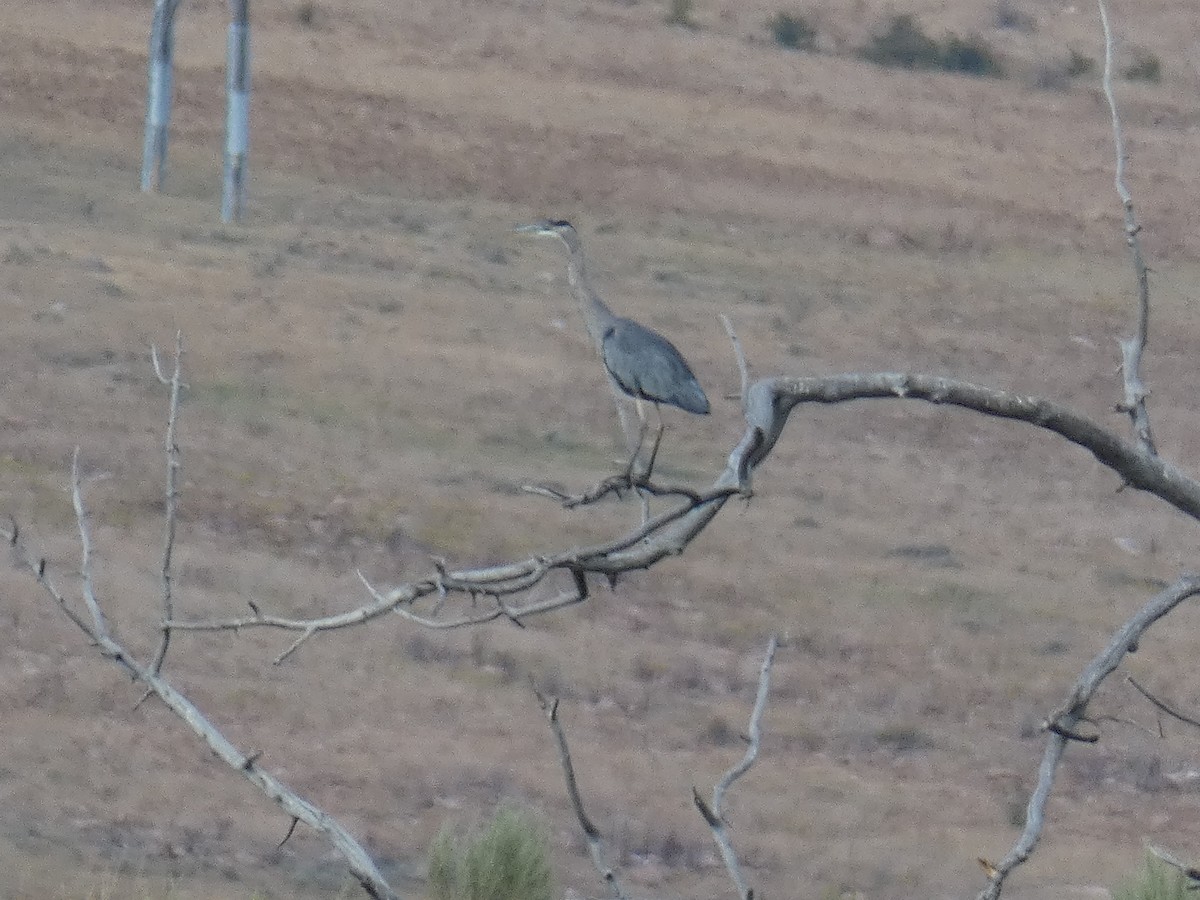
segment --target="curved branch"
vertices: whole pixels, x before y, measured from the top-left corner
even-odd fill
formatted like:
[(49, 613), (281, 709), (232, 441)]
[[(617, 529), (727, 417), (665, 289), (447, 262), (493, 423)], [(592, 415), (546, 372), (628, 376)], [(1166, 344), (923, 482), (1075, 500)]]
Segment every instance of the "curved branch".
[(801, 378), (774, 378), (756, 382), (751, 389), (751, 410), (762, 423), (763, 441), (751, 461), (756, 466), (769, 452), (783, 428), (790, 410), (800, 403), (839, 403), (862, 399), (917, 399), (939, 405), (953, 405), (993, 417), (1020, 421), (1050, 431), (1091, 452), (1099, 462), (1116, 472), (1130, 486), (1151, 493), (1193, 518), (1200, 519), (1200, 483), (1146, 449), (1133, 445), (1085, 416), (1048, 399), (1017, 394), (944, 377), (917, 374), (877, 373)]
[[(709, 490), (678, 504), (620, 536), (604, 542), (494, 566), (452, 571), (439, 563), (434, 574), (382, 591), (369, 587), (370, 602), (344, 612), (306, 619), (267, 615), (252, 606), (252, 615), (214, 620), (176, 620), (168, 623), (172, 629), (198, 631), (266, 627), (312, 634), (362, 624), (389, 612), (398, 612), (426, 627), (458, 627), (478, 624), (504, 616), (518, 619), (570, 605), (586, 597), (586, 588), (518, 606), (502, 604), (500, 598), (532, 590), (555, 571), (570, 572), (577, 586), (590, 574), (601, 574), (612, 580), (623, 573), (651, 567), (667, 557), (680, 554), (734, 495), (750, 496), (753, 470), (766, 459), (785, 428), (790, 412), (801, 403), (835, 404), (864, 399), (911, 399), (963, 408), (988, 416), (1024, 422), (1056, 434), (1084, 449), (1120, 476), (1124, 483), (1152, 494), (1195, 519), (1200, 519), (1200, 483), (1154, 454), (1136, 446), (1083, 415), (1048, 399), (1022, 395), (941, 376), (898, 373), (852, 373), (817, 377), (778, 377), (758, 380), (747, 391), (745, 413), (747, 428)], [(455, 618), (436, 620), (436, 614), (424, 616), (400, 608), (433, 596), (442, 602), (450, 593), (468, 597), (490, 596), (495, 604)], [(308, 638), (304, 637), (283, 653), (284, 658)]]

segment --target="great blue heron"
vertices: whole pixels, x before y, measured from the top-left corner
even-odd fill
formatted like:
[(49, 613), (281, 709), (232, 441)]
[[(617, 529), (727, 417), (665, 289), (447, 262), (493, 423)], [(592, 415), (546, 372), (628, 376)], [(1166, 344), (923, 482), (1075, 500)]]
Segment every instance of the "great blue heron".
[(653, 402), (658, 420), (658, 428), (645, 475), (652, 471), (663, 429), (659, 404), (665, 403), (695, 414), (706, 415), (711, 411), (709, 401), (688, 364), (676, 347), (665, 337), (631, 319), (615, 315), (591, 287), (587, 280), (581, 241), (574, 227), (565, 220), (544, 219), (516, 228), (520, 232), (559, 238), (569, 250), (568, 279), (571, 291), (583, 314), (588, 332), (602, 360), (612, 384), (621, 392), (635, 400), (640, 426), (638, 441), (630, 459), (629, 475), (645, 441), (647, 421), (642, 401)]

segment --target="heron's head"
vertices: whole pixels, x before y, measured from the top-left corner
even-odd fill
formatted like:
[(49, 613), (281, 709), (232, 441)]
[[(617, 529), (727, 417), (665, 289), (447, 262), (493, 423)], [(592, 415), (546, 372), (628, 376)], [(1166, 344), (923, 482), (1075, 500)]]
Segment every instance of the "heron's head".
[(518, 226), (515, 231), (540, 236), (558, 237), (570, 246), (576, 233), (574, 227), (566, 220), (545, 218), (529, 224)]

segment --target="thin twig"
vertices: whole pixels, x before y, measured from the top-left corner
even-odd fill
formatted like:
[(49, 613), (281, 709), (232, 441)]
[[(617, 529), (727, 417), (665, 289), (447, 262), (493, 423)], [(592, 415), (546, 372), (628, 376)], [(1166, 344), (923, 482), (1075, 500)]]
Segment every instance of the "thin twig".
[(1155, 696), (1144, 687), (1131, 675), (1127, 674), (1126, 679), (1131, 685), (1158, 709), (1176, 719), (1187, 724), (1200, 728), (1200, 721), (1181, 712), (1176, 708)]
[(771, 670), (778, 645), (778, 636), (772, 633), (761, 665), (756, 698), (749, 721), (748, 730), (748, 746), (742, 759), (724, 774), (713, 789), (711, 804), (706, 804), (693, 786), (693, 801), (708, 825), (737, 891), (739, 900), (753, 900), (754, 890), (748, 886), (729, 836), (724, 807), (725, 795), (734, 782), (745, 774), (756, 761), (760, 750), (762, 733), (761, 722), (766, 708), (769, 691)]
[(614, 900), (627, 900), (613, 868), (605, 857), (602, 834), (585, 812), (574, 769), (566, 736), (558, 716), (559, 700), (546, 697), (534, 686), (533, 691), (549, 723), (556, 740), (568, 795), (574, 812), (587, 841), (592, 861)]
[(730, 319), (726, 314), (720, 314), (719, 318), (731, 343), (735, 357), (739, 374), (740, 386), (739, 395), (742, 409), (745, 411), (750, 381), (748, 365), (739, 339), (734, 329)]
[(1156, 452), (1146, 402), (1147, 392), (1141, 380), (1141, 356), (1147, 345), (1150, 313), (1149, 272), (1142, 251), (1139, 237), (1141, 229), (1136, 217), (1132, 197), (1125, 180), (1128, 159), (1113, 84), (1115, 43), (1105, 0), (1097, 0), (1105, 47), (1102, 87), (1109, 108), (1116, 156), (1114, 179), (1115, 187), (1122, 204), (1126, 240), (1130, 250), (1138, 292), (1138, 308), (1136, 332), (1133, 338), (1118, 341), (1122, 357), (1124, 396), (1119, 408), (1129, 415), (1135, 438), (1141, 450), (1153, 456)]
[(161, 569), (160, 625), (161, 633), (159, 644), (150, 665), (150, 670), (155, 674), (160, 673), (170, 644), (171, 636), (171, 622), (174, 618), (172, 589), (173, 583), (172, 559), (175, 540), (178, 511), (178, 476), (181, 468), (180, 451), (177, 440), (177, 422), (180, 402), (182, 358), (183, 354), (182, 331), (176, 333), (174, 369), (169, 380), (164, 381), (156, 350), (152, 347), (152, 356), (156, 375), (169, 389), (168, 417), (164, 443), (166, 467), (164, 522), (164, 541)]
[(73, 506), (76, 516), (81, 548), (81, 585), (84, 602), (93, 623), (88, 633), (102, 645), (102, 639), (109, 636), (109, 626), (96, 597), (94, 588), (92, 550), (90, 530), (90, 515), (84, 503), (82, 492), (82, 480), (79, 467), (79, 456), (80, 450), (78, 445), (73, 452), (71, 476)]

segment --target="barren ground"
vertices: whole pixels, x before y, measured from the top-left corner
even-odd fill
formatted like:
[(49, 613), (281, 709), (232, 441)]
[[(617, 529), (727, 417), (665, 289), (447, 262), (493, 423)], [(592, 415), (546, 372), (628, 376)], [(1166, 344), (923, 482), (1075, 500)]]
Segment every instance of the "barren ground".
[[(663, 472), (703, 486), (739, 435), (735, 369), (716, 315), (731, 314), (757, 374), (899, 369), (945, 373), (1063, 400), (1119, 427), (1115, 339), (1131, 328), (1132, 286), (1112, 184), (1109, 122), (1094, 77), (1036, 90), (1036, 71), (1076, 50), (1099, 57), (1098, 27), (1088, 5), (1031, 4), (1033, 31), (999, 30), (993, 2), (911, 2), (930, 32), (980, 33), (1009, 56), (1013, 77), (994, 81), (880, 70), (846, 54), (887, 13), (880, 1), (831, 0), (814, 12), (825, 53), (788, 54), (768, 40), (768, 2), (697, 2), (697, 30), (666, 26), (659, 2), (317, 0), (311, 26), (282, 0), (255, 5), (251, 211), (244, 226), (221, 227), (218, 215), (224, 5), (189, 1), (179, 12), (176, 126), (166, 193), (137, 194), (148, 14), (145, 3), (10, 0), (0, 8), (0, 306), (2, 313), (0, 500), (66, 587), (79, 563), (66, 480), (72, 447), (81, 446), (96, 523), (100, 594), (120, 634), (145, 653), (153, 646), (161, 531), (163, 398), (146, 356), (184, 331), (188, 388), (181, 427), (186, 478), (177, 556), (177, 600), (189, 617), (244, 611), (248, 599), (271, 611), (316, 614), (363, 603), (355, 567), (382, 585), (427, 573), (432, 555), (460, 564), (518, 558), (611, 534), (637, 515), (632, 505), (569, 513), (516, 489), (530, 479), (583, 487), (611, 471), (617, 448), (611, 400), (567, 294), (560, 249), (511, 234), (511, 224), (551, 213), (580, 225), (596, 284), (614, 306), (664, 330), (684, 349), (716, 403), (708, 421), (670, 414)], [(312, 640), (281, 668), (269, 663), (290, 638), (261, 632), (177, 638), (166, 671), (240, 746), (263, 750), (262, 764), (344, 821), (415, 896), (425, 848), (445, 821), (470, 823), (505, 798), (541, 809), (552, 831), (561, 886), (599, 897), (527, 675), (560, 696), (590, 809), (639, 896), (730, 897), (729, 884), (689, 798), (736, 759), (766, 635), (784, 631), (761, 762), (732, 796), (733, 835), (766, 898), (931, 898), (972, 896), (982, 880), (975, 858), (1004, 855), (1042, 746), (1035, 727), (1111, 630), (1164, 580), (1196, 564), (1192, 527), (1155, 501), (1124, 491), (1085, 454), (1032, 430), (895, 402), (798, 411), (745, 506), (731, 504), (686, 554), (528, 627), (424, 634), (396, 619)], [(191, 736), (94, 654), (23, 572), (0, 572), (0, 897), (356, 897), (329, 851), (303, 829), (276, 851), (289, 822), (210, 758)], [(1155, 319), (1146, 373), (1162, 452), (1195, 471), (1197, 319), (1187, 306), (1200, 269), (1194, 10), (1166, 0), (1115, 9), (1124, 61), (1140, 46), (1163, 58), (1163, 82), (1119, 84), (1154, 285)], [(1144, 837), (1187, 851), (1200, 840), (1194, 795), (1163, 775), (1195, 768), (1195, 742), (1170, 723), (1159, 740), (1152, 713), (1115, 677), (1099, 706), (1124, 720), (1067, 757), (1043, 848), (1013, 882), (1013, 897), (1065, 897), (1064, 885), (1110, 884), (1137, 864)], [(1195, 610), (1180, 609), (1129, 664), (1182, 707), (1200, 708)]]

